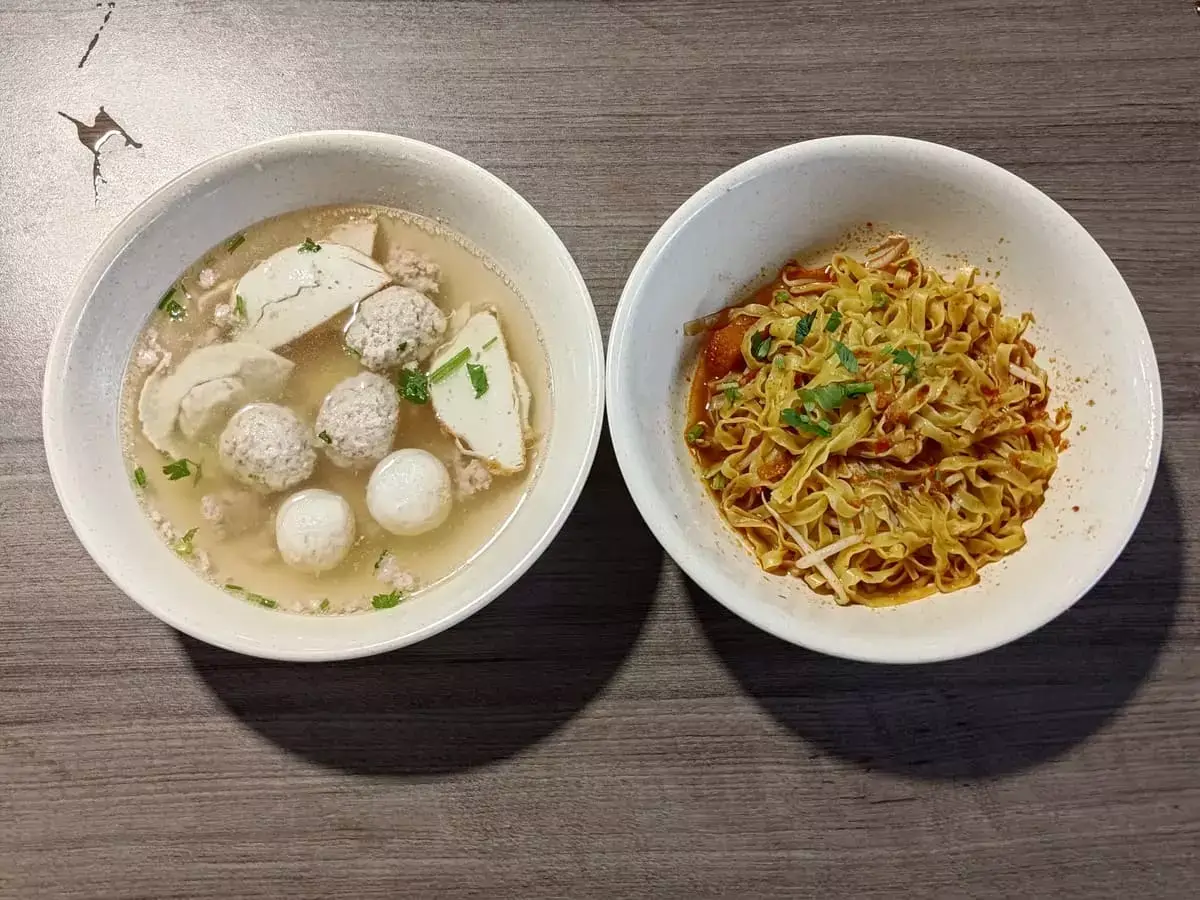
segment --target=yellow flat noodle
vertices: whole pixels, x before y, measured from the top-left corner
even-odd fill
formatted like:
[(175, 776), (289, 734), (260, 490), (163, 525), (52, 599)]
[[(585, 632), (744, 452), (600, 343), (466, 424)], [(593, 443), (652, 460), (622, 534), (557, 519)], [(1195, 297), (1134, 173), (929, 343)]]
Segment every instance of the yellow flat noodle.
[[(999, 292), (968, 266), (947, 279), (911, 254), (908, 240), (896, 234), (870, 253), (875, 265), (838, 253), (820, 270), (789, 264), (770, 288), (756, 294), (754, 301), (704, 322), (709, 329), (733, 322), (753, 324), (741, 337), (741, 360), (734, 371), (707, 384), (703, 435), (688, 442), (703, 463), (700, 470), (729, 525), (741, 534), (765, 571), (799, 577), (816, 591), (870, 607), (903, 603), (975, 584), (981, 567), (1021, 548), (1025, 542), (1024, 523), (1041, 507), (1071, 417), (1067, 408), (1049, 411), (1049, 380), (1024, 335), (1033, 317), (1003, 315)], [(816, 551), (799, 570), (795, 564), (806, 555), (801, 543)]]

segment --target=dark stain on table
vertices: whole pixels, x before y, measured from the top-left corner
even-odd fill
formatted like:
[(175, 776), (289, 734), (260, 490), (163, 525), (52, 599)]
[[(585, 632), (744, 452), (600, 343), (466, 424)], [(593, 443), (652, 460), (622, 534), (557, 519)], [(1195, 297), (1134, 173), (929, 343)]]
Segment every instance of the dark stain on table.
[(144, 145), (136, 140), (101, 106), (93, 121), (90, 125), (61, 111), (57, 113), (75, 125), (79, 141), (93, 156), (92, 175), (94, 197), (98, 202), (98, 184), (105, 181), (101, 171), (100, 151), (105, 143), (111, 138), (119, 136), (123, 139), (125, 146), (141, 149)]

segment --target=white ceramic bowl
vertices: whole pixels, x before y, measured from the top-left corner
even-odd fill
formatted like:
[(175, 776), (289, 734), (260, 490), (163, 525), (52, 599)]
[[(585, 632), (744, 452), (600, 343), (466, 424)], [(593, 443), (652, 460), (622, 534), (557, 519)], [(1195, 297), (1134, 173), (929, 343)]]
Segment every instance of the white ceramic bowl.
[[(250, 146), (205, 162), (162, 188), (129, 215), (100, 246), (74, 288), (50, 348), (44, 387), (44, 439), (51, 474), (66, 514), (86, 549), (112, 580), (140, 605), (179, 630), (220, 647), (262, 657), (314, 661), (363, 656), (410, 644), (441, 631), (482, 608), (526, 571), (554, 537), (577, 499), (594, 458), (603, 418), (603, 355), (599, 327), (587, 289), (567, 249), (542, 217), (517, 193), (483, 169), (447, 151), (402, 137), (362, 132), (336, 131), (294, 135)], [(201, 253), (220, 240), (260, 220), (305, 206), (366, 201), (398, 207), (447, 223), (491, 257), (515, 283), (541, 329), (550, 368), (554, 405), (552, 423), (531, 491), (507, 526), (462, 572), (390, 611), (346, 617), (316, 618), (261, 609), (230, 596), (193, 574), (155, 535), (136, 502), (118, 443), (118, 400), (123, 372), (136, 336), (164, 288)]]
[[(657, 232), (635, 266), (620, 300), (609, 341), (608, 411), (617, 457), (634, 499), (657, 538), (691, 578), (733, 612), (778, 637), (827, 654), (865, 661), (913, 664), (965, 656), (1015, 640), (1066, 610), (1102, 576), (1130, 537), (1148, 500), (1161, 446), (1162, 399), (1153, 350), (1137, 305), (1112, 262), (1081, 226), (1052, 200), (1019, 178), (971, 155), (938, 145), (893, 137), (853, 136), (808, 141), (771, 151), (723, 174), (686, 201)], [(1052, 378), (1052, 401), (1070, 401), (1075, 418), (1045, 505), (1027, 525), (1028, 544), (1016, 554), (983, 569), (981, 584), (894, 608), (839, 607), (793, 580), (763, 574), (701, 490), (682, 442), (688, 382), (699, 341), (683, 337), (682, 323), (722, 308), (766, 270), (773, 272), (796, 250), (824, 248), (867, 221), (917, 237), (934, 255), (961, 254), (984, 269), (1001, 268), (997, 280), (1007, 311), (1033, 310), (1038, 321), (1029, 334)]]

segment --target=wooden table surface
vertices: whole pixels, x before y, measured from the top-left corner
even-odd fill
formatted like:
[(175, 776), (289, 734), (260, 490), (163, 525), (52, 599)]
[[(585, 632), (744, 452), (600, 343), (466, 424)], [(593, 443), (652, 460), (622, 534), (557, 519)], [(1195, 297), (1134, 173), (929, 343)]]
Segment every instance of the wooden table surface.
[[(1194, 897), (1200, 868), (1200, 453), (1200, 265), (1200, 18), (1191, 0), (818, 0), (806, 2), (188, 2), (184, 0), (4, 0), (0, 8), (0, 895), (6, 898), (749, 897)], [(67, 289), (104, 233), (157, 185), (207, 156), (272, 135), (326, 127), (374, 129), (430, 140), (479, 162), (520, 190), (556, 227), (582, 267), (606, 330), (627, 271), (654, 230), (687, 195), (730, 165), (784, 143), (839, 132), (884, 132), (934, 139), (984, 156), (1040, 186), (1081, 220), (1112, 256), (1138, 298), (1159, 355), (1167, 415), (1163, 462), (1144, 522), (1110, 575), (1069, 613), (1028, 639), (974, 659), (927, 668), (866, 667), (804, 653), (742, 624), (685, 580), (638, 519), (606, 440), (575, 515), (534, 570), (488, 610), (435, 640), (370, 661), (314, 667), (267, 663), (212, 649), (170, 631), (126, 599), (86, 556), (64, 519), (49, 480), (40, 439), (39, 396), (45, 349)], [(89, 125), (101, 105), (142, 147), (106, 145), (95, 196), (89, 155), (60, 111)]]

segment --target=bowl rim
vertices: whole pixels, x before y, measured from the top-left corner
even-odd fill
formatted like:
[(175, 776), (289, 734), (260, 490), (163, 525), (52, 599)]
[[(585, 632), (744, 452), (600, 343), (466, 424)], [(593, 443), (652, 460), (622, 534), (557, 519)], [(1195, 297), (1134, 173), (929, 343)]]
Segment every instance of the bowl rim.
[[(206, 158), (162, 183), (116, 223), (88, 258), (72, 285), (48, 345), (42, 388), (42, 439), (50, 476), (61, 507), (75, 535), (94, 562), (125, 595), (165, 624), (198, 640), (234, 652), (260, 658), (297, 662), (319, 662), (362, 658), (413, 644), (446, 630), (484, 608), (528, 571), (558, 534), (576, 504), (594, 464), (605, 417), (605, 354), (595, 303), (575, 260), (557, 232), (527, 199), (506, 182), (478, 164), (442, 147), (402, 135), (355, 129), (332, 129), (297, 132), (256, 141)], [(499, 190), (543, 227), (553, 249), (591, 314), (583, 316), (589, 362), (591, 419), (584, 454), (571, 477), (564, 499), (546, 529), (488, 590), (421, 628), (399, 635), (350, 644), (342, 648), (290, 650), (281, 645), (248, 644), (237, 633), (210, 630), (182, 620), (158, 607), (143, 591), (129, 585), (101, 551), (89, 527), (79, 519), (63, 480), (71, 464), (64, 443), (56, 440), (64, 399), (61, 388), (74, 334), (84, 310), (110, 266), (129, 241), (198, 184), (229, 167), (254, 165), (255, 158), (265, 152), (301, 151), (318, 141), (332, 141), (372, 143), (373, 148), (396, 156), (408, 151), (463, 169)]]
[(1154, 485), (1161, 455), (1163, 420), (1161, 381), (1153, 346), (1141, 310), (1119, 271), (1112, 265), (1141, 331), (1138, 336), (1139, 356), (1151, 395), (1152, 444), (1140, 490), (1123, 525), (1119, 542), (1075, 594), (1065, 593), (1061, 602), (1050, 605), (1046, 614), (1009, 631), (937, 652), (897, 652), (890, 649), (874, 654), (846, 652), (835, 641), (817, 640), (776, 625), (776, 619), (761, 613), (759, 601), (725, 593), (719, 585), (718, 566), (694, 552), (674, 524), (670, 508), (660, 505), (636, 450), (635, 429), (631, 407), (632, 387), (626, 386), (623, 374), (625, 349), (637, 306), (646, 300), (642, 285), (662, 249), (710, 202), (780, 164), (794, 164), (836, 149), (848, 152), (909, 152), (946, 166), (955, 164), (997, 177), (1010, 190), (1035, 201), (1070, 223), (1112, 264), (1108, 255), (1082, 224), (1052, 198), (1016, 174), (971, 153), (931, 141), (872, 133), (830, 136), (786, 144), (753, 157), (721, 173), (685, 200), (654, 234), (633, 267), (620, 296), (609, 334), (606, 373), (607, 409), (611, 436), (620, 471), (640, 513), (659, 542), (689, 578), (734, 614), (778, 638), (811, 651), (858, 662), (888, 664), (915, 664), (934, 663), (972, 656), (1018, 640), (1049, 623), (1085, 596), (1116, 562), (1139, 525)]

